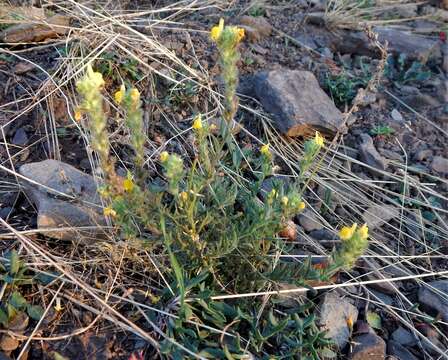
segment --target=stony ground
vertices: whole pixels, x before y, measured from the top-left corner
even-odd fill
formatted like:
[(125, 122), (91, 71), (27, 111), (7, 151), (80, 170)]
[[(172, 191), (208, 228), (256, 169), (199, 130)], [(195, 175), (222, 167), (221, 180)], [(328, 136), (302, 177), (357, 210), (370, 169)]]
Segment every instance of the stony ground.
[[(52, 260), (81, 259), (72, 267), (90, 281), (107, 278), (105, 273), (92, 274), (85, 262), (90, 256), (83, 246), (96, 236), (92, 229), (105, 221), (97, 212), (101, 204), (95, 190), (98, 173), (83, 125), (72, 118), (76, 102), (72, 79), (79, 77), (77, 61), (95, 48), (97, 69), (108, 75), (107, 87), (111, 92), (124, 78), (137, 84), (146, 96), (145, 115), (148, 139), (148, 167), (153, 176), (159, 175), (154, 159), (161, 149), (191, 154), (191, 139), (182, 132), (190, 127), (192, 116), (200, 111), (212, 117), (218, 112), (216, 93), (221, 87), (214, 48), (208, 37), (208, 29), (222, 18), (247, 30), (242, 49), (240, 85), (241, 105), (237, 120), (244, 128), (236, 135), (241, 147), (258, 147), (260, 138), (274, 146), (281, 181), (287, 181), (297, 167), (303, 138), (318, 130), (328, 138), (327, 154), (307, 195), (308, 210), (294, 221), (298, 231), (294, 256), (321, 256), (337, 244), (336, 230), (344, 220), (366, 221), (373, 235), (370, 250), (351, 274), (340, 274), (339, 285), (358, 280), (359, 284), (320, 293), (319, 322), (339, 345), (341, 358), (362, 359), (440, 359), (448, 357), (448, 298), (447, 261), (448, 251), (448, 44), (447, 39), (448, 5), (445, 0), (420, 3), (393, 1), (358, 2), (350, 9), (336, 1), (296, 0), (291, 1), (185, 1), (177, 5), (170, 1), (134, 1), (124, 4), (104, 4), (106, 17), (90, 14), (95, 20), (90, 23), (84, 7), (44, 3), (45, 14), (39, 4), (34, 6), (34, 20), (6, 27), (0, 35), (0, 105), (2, 190), (0, 194), (0, 217), (20, 235), (2, 223), (2, 251), (12, 248), (12, 239), (26, 235), (41, 246), (63, 255)], [(71, 359), (139, 359), (146, 343), (129, 332), (120, 332), (108, 323), (95, 327), (97, 313), (79, 305), (85, 298), (67, 303), (67, 314), (51, 310), (37, 334), (26, 351), (2, 330), (1, 358), (51, 359), (55, 351)], [(130, 158), (127, 136), (118, 122), (112, 122), (112, 140), (119, 159), (118, 168), (124, 175)], [(28, 319), (16, 332), (29, 336), (37, 324)], [(93, 250), (106, 262), (109, 247)], [(129, 288), (141, 286), (141, 279), (129, 278)], [(111, 33), (124, 36), (106, 46)], [(0, 17), (6, 23), (14, 22), (0, 9)], [(38, 261), (30, 256), (30, 266), (39, 267)], [(45, 285), (33, 296), (44, 297)], [(103, 33), (94, 28), (103, 21)], [(120, 29), (113, 19), (127, 24)], [(105, 109), (113, 118), (114, 106)], [(42, 17), (53, 26), (42, 26)], [(76, 247), (67, 241), (77, 237)], [(119, 16), (128, 13), (133, 21)], [(94, 8), (92, 2), (84, 2), (86, 7)], [(22, 176), (34, 181), (24, 183)], [(401, 278), (392, 282), (384, 278)]]

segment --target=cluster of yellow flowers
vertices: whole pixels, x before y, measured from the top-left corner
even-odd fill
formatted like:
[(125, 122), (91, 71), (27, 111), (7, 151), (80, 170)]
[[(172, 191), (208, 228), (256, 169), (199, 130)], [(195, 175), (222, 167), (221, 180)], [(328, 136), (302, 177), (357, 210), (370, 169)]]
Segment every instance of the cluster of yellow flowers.
[(355, 234), (361, 238), (363, 240), (367, 239), (368, 237), (368, 228), (366, 224), (362, 225), (359, 229), (357, 223), (355, 223), (350, 227), (344, 226), (339, 232), (339, 237), (343, 240), (348, 240), (352, 238)]
[[(221, 18), (218, 25), (213, 27), (211, 30), (210, 35), (211, 39), (217, 43), (219, 42), (223, 34), (225, 29), (224, 24), (224, 19)], [(235, 41), (237, 43), (241, 42), (245, 35), (245, 32), (243, 28), (239, 28), (234, 26), (229, 26), (225, 28), (227, 29), (229, 34)]]

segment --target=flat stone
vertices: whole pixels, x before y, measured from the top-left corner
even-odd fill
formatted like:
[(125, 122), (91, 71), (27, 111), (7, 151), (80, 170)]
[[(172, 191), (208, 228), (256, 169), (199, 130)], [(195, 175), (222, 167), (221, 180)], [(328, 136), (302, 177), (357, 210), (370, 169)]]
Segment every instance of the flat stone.
[(376, 169), (384, 171), (386, 168), (386, 161), (378, 152), (373, 143), (373, 139), (369, 135), (364, 133), (360, 135), (362, 141), (359, 146), (360, 156), (360, 160), (366, 164)]
[[(409, 59), (419, 60), (424, 63), (428, 60), (438, 60), (442, 58), (440, 42), (436, 37), (432, 37), (424, 36), (390, 27), (376, 27), (372, 30), (377, 33), (379, 42), (384, 44), (388, 42), (388, 52), (395, 55), (403, 54)], [(336, 50), (343, 54), (347, 53), (354, 54), (372, 56), (376, 56), (380, 55), (378, 50), (368, 38), (365, 32), (360, 31), (358, 32), (350, 30), (351, 31), (342, 31), (334, 35), (332, 42), (332, 47)]]
[(66, 15), (57, 14), (46, 19), (44, 23), (32, 22), (15, 25), (9, 27), (0, 33), (0, 41), (8, 43), (23, 43), (36, 42), (66, 34), (70, 29), (70, 18)]
[(448, 174), (448, 159), (440, 156), (435, 156), (431, 164), (431, 169), (437, 173), (444, 175)]
[(386, 344), (383, 339), (374, 333), (370, 331), (369, 333), (357, 336), (353, 339), (354, 346), (352, 351), (350, 355), (350, 359), (355, 360), (384, 360), (386, 355)]
[(416, 357), (408, 350), (405, 347), (394, 341), (390, 340), (387, 345), (387, 351), (388, 355), (390, 355), (394, 356), (399, 360), (418, 360), (418, 358)]
[(409, 331), (400, 326), (392, 333), (391, 338), (394, 341), (404, 346), (412, 346), (416, 344), (417, 340), (413, 334)]
[(336, 344), (338, 348), (342, 349), (347, 344), (350, 334), (350, 330), (347, 321), (356, 322), (358, 317), (358, 309), (345, 299), (340, 297), (336, 292), (329, 292), (324, 295), (317, 309), (317, 323), (321, 330), (327, 330), (327, 337), (331, 338)]
[(27, 144), (28, 140), (28, 136), (23, 128), (19, 128), (15, 133), (13, 138), (12, 140), (12, 144), (20, 146), (23, 146)]
[(415, 156), (415, 160), (420, 161), (420, 162), (425, 160), (425, 159), (429, 158), (433, 156), (433, 150), (429, 149), (425, 149), (417, 152)]
[(299, 223), (306, 232), (308, 232), (322, 229), (323, 227), (322, 223), (319, 221), (316, 215), (313, 211), (306, 209), (303, 213), (298, 216), (298, 219)]
[[(428, 283), (428, 286), (420, 286), (418, 293), (418, 298), (419, 302), (429, 307), (438, 311), (442, 317), (443, 321), (448, 322), (448, 280), (439, 280)], [(430, 287), (434, 288), (435, 290), (431, 289)]]
[(404, 122), (404, 119), (402, 115), (397, 109), (393, 109), (391, 112), (391, 116), (393, 120), (397, 122), (402, 123)]
[(327, 135), (332, 135), (339, 131), (345, 133), (347, 130), (344, 123), (342, 114), (336, 107), (332, 101), (320, 87), (315, 77), (311, 72), (285, 69), (279, 69), (257, 74), (254, 79), (254, 86), (255, 94), (262, 104), (265, 110), (273, 114), (275, 122), (274, 124), (281, 133), (288, 136), (305, 136), (314, 134), (314, 130), (318, 130)]
[(391, 205), (385, 205), (378, 204), (368, 207), (362, 215), (363, 221), (367, 224), (370, 229), (373, 229), (381, 226), (386, 223), (388, 223), (393, 219), (398, 217), (400, 213), (398, 207)]
[(272, 27), (266, 18), (262, 17), (243, 16), (239, 19), (240, 27), (244, 28), (246, 38), (251, 42), (257, 42), (266, 37), (270, 36), (272, 31)]
[[(24, 189), (27, 195), (37, 208), (37, 225), (39, 230), (44, 230), (63, 227), (72, 228), (52, 231), (43, 231), (47, 236), (65, 240), (85, 239), (99, 235), (101, 228), (106, 223), (101, 211), (100, 199), (94, 178), (65, 163), (55, 160), (46, 160), (44, 161), (22, 165), (19, 170), (20, 174), (26, 177), (39, 185), (24, 181)], [(77, 229), (81, 227), (94, 227), (86, 230)], [(57, 193), (62, 193), (70, 196), (68, 197)]]

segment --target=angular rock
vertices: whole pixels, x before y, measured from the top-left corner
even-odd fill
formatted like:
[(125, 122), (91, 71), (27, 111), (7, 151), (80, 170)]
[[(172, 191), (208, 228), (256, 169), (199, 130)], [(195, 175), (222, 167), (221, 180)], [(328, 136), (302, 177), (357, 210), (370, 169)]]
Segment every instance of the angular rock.
[(256, 42), (266, 37), (270, 36), (272, 31), (272, 27), (270, 23), (263, 17), (243, 16), (239, 20), (240, 25), (245, 31), (245, 35), (247, 39), (251, 42)]
[(391, 221), (393, 219), (398, 217), (400, 213), (398, 207), (391, 205), (386, 205), (376, 204), (378, 205), (373, 205), (368, 208), (362, 215), (363, 220), (371, 230)]
[(57, 14), (47, 19), (41, 23), (27, 23), (15, 25), (8, 28), (0, 33), (0, 41), (8, 43), (23, 43), (36, 42), (66, 34), (69, 30), (70, 22), (70, 18), (64, 15)]
[(412, 346), (416, 344), (417, 340), (413, 334), (409, 331), (400, 326), (392, 333), (391, 338), (394, 341), (404, 346)]
[(275, 125), (282, 134), (290, 136), (304, 136), (313, 134), (316, 129), (326, 134), (331, 135), (339, 131), (346, 132), (346, 129), (341, 112), (337, 109), (332, 101), (320, 87), (315, 77), (311, 72), (285, 69), (279, 69), (267, 72), (263, 72), (256, 75), (254, 81), (254, 86), (255, 94), (266, 110), (274, 115)]
[(314, 212), (309, 210), (305, 210), (303, 213), (298, 216), (298, 219), (299, 223), (306, 232), (308, 232), (322, 229), (323, 225), (321, 223), (318, 219)]
[(394, 341), (390, 340), (387, 345), (387, 351), (388, 355), (390, 355), (394, 356), (399, 360), (418, 360), (418, 358), (416, 357), (408, 350), (403, 346)]
[(325, 294), (318, 307), (317, 312), (318, 316), (317, 323), (321, 330), (327, 330), (327, 336), (333, 340), (341, 350), (347, 343), (350, 335), (350, 330), (348, 326), (348, 321), (353, 323), (357, 322), (358, 312), (357, 308), (350, 303), (345, 299), (340, 297), (336, 292), (330, 292)]
[(28, 136), (23, 128), (19, 128), (15, 133), (13, 138), (12, 140), (12, 144), (20, 146), (25, 146), (28, 141)]
[(397, 122), (402, 123), (404, 122), (404, 119), (402, 115), (397, 109), (393, 109), (391, 112), (391, 116), (393, 120)]
[(439, 174), (446, 175), (448, 174), (448, 159), (440, 156), (435, 156), (431, 164), (431, 169), (437, 173)]
[(415, 160), (420, 161), (420, 162), (425, 160), (425, 159), (429, 158), (433, 156), (433, 150), (429, 149), (425, 149), (418, 151), (415, 156)]
[[(38, 209), (37, 221), (38, 229), (43, 230), (64, 227), (70, 228), (44, 232), (48, 236), (58, 239), (73, 240), (81, 238), (85, 239), (100, 234), (101, 226), (105, 225), (105, 220), (101, 212), (100, 199), (94, 179), (90, 176), (65, 163), (55, 160), (45, 160), (45, 161), (21, 165), (19, 173), (35, 183), (28, 182), (24, 183), (24, 190), (30, 199)], [(78, 229), (78, 227), (92, 227), (92, 229)], [(60, 195), (62, 193), (69, 196)]]
[(362, 141), (359, 146), (360, 154), (360, 160), (370, 166), (379, 170), (385, 171), (386, 167), (386, 162), (384, 158), (379, 154), (373, 143), (373, 139), (369, 135), (364, 133), (360, 135)]
[(353, 339), (354, 345), (353, 349), (350, 355), (350, 359), (355, 360), (384, 360), (386, 355), (386, 344), (383, 339), (371, 331), (370, 333), (365, 334), (357, 336)]
[(419, 302), (431, 308), (437, 310), (441, 314), (443, 321), (448, 322), (448, 280), (437, 280), (439, 281), (434, 281), (428, 284), (428, 286), (420, 286), (418, 293), (418, 298)]

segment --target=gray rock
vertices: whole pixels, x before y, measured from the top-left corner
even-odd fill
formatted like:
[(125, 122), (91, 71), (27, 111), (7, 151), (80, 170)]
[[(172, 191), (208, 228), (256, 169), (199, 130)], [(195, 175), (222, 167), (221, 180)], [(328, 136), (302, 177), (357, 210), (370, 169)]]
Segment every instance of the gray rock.
[(337, 131), (346, 132), (346, 128), (344, 124), (342, 113), (337, 109), (332, 101), (320, 87), (315, 77), (311, 72), (283, 69), (279, 69), (260, 73), (255, 76), (254, 85), (256, 97), (260, 100), (265, 110), (273, 114), (276, 126), (281, 133), (290, 136), (300, 136), (313, 134), (316, 129), (326, 134), (335, 134)]
[(443, 321), (448, 322), (448, 280), (437, 280), (439, 281), (434, 281), (428, 284), (430, 286), (420, 286), (418, 293), (418, 298), (419, 302), (427, 306), (436, 310), (441, 314)]
[(387, 345), (387, 351), (388, 355), (390, 355), (394, 356), (399, 360), (418, 360), (418, 358), (416, 357), (409, 351), (403, 346), (398, 343), (394, 341), (390, 340)]
[(313, 211), (306, 209), (303, 213), (298, 216), (298, 219), (299, 223), (306, 232), (314, 231), (315, 230), (319, 230), (323, 228), (323, 226)]
[(350, 330), (347, 323), (349, 319), (353, 323), (357, 322), (358, 312), (357, 308), (350, 303), (345, 298), (341, 298), (336, 292), (327, 292), (324, 296), (319, 305), (317, 311), (318, 316), (317, 323), (321, 330), (327, 330), (327, 336), (333, 340), (341, 350), (347, 343), (350, 335)]
[(357, 336), (353, 339), (354, 346), (352, 351), (350, 355), (350, 359), (355, 360), (384, 360), (386, 355), (386, 344), (383, 339), (374, 333), (370, 331), (369, 333)]
[(431, 164), (431, 169), (437, 173), (444, 175), (448, 174), (448, 159), (440, 156), (435, 156)]
[(386, 305), (390, 306), (393, 305), (394, 301), (394, 299), (390, 296), (380, 291), (375, 290), (370, 288), (370, 286), (369, 285), (369, 290), (371, 297), (371, 299), (377, 302), (381, 302)]
[(23, 146), (27, 144), (28, 140), (28, 136), (23, 128), (19, 128), (15, 133), (13, 138), (12, 140), (12, 144), (20, 146)]
[(401, 345), (406, 346), (412, 346), (416, 344), (417, 340), (413, 334), (409, 331), (400, 326), (392, 333), (391, 338), (394, 341)]
[(270, 36), (272, 30), (272, 26), (266, 18), (262, 17), (246, 16), (242, 16), (239, 20), (240, 25), (245, 31), (245, 37), (251, 42), (257, 42), (266, 37)]
[[(409, 59), (416, 59), (422, 62), (425, 62), (430, 59), (438, 61), (442, 56), (440, 42), (437, 38), (424, 36), (390, 27), (376, 27), (372, 30), (378, 34), (378, 40), (382, 43), (388, 42), (388, 52), (396, 55), (403, 54)], [(341, 53), (346, 53), (373, 56), (379, 55), (379, 51), (372, 43), (364, 32), (348, 31), (343, 31), (338, 34), (335, 34), (332, 40), (332, 47)]]
[[(51, 160), (22, 165), (19, 170), (20, 174), (40, 185), (29, 182), (24, 183), (24, 190), (38, 210), (37, 221), (38, 229), (43, 230), (64, 227), (71, 227), (72, 229), (57, 230), (43, 233), (53, 238), (67, 240), (83, 239), (99, 235), (101, 226), (105, 225), (105, 220), (101, 213), (100, 200), (95, 181), (92, 177), (63, 162)], [(94, 227), (86, 230), (77, 229), (79, 227)], [(61, 193), (68, 195), (68, 197), (60, 194)]]
[(5, 221), (7, 218), (11, 213), (13, 209), (10, 207), (5, 207), (1, 209), (0, 210), (0, 218), (4, 219)]
[(386, 162), (384, 158), (379, 154), (373, 143), (373, 139), (369, 135), (364, 133), (360, 135), (362, 142), (359, 146), (360, 154), (360, 160), (370, 166), (377, 169), (384, 171), (386, 168)]
[(323, 228), (319, 229), (310, 231), (309, 235), (314, 239), (319, 241), (326, 240), (337, 240), (338, 237), (334, 233), (327, 229)]
[(415, 156), (415, 160), (420, 161), (420, 162), (426, 160), (424, 159), (431, 158), (433, 155), (433, 150), (429, 149), (425, 149), (417, 152)]
[(397, 122), (402, 123), (404, 122), (404, 119), (402, 115), (398, 110), (394, 108), (391, 112), (391, 116), (393, 120)]
[(388, 223), (393, 219), (398, 217), (400, 213), (399, 209), (395, 206), (389, 205), (376, 204), (369, 207), (362, 215), (363, 221), (367, 224), (370, 229), (373, 229), (383, 225), (383, 224)]

